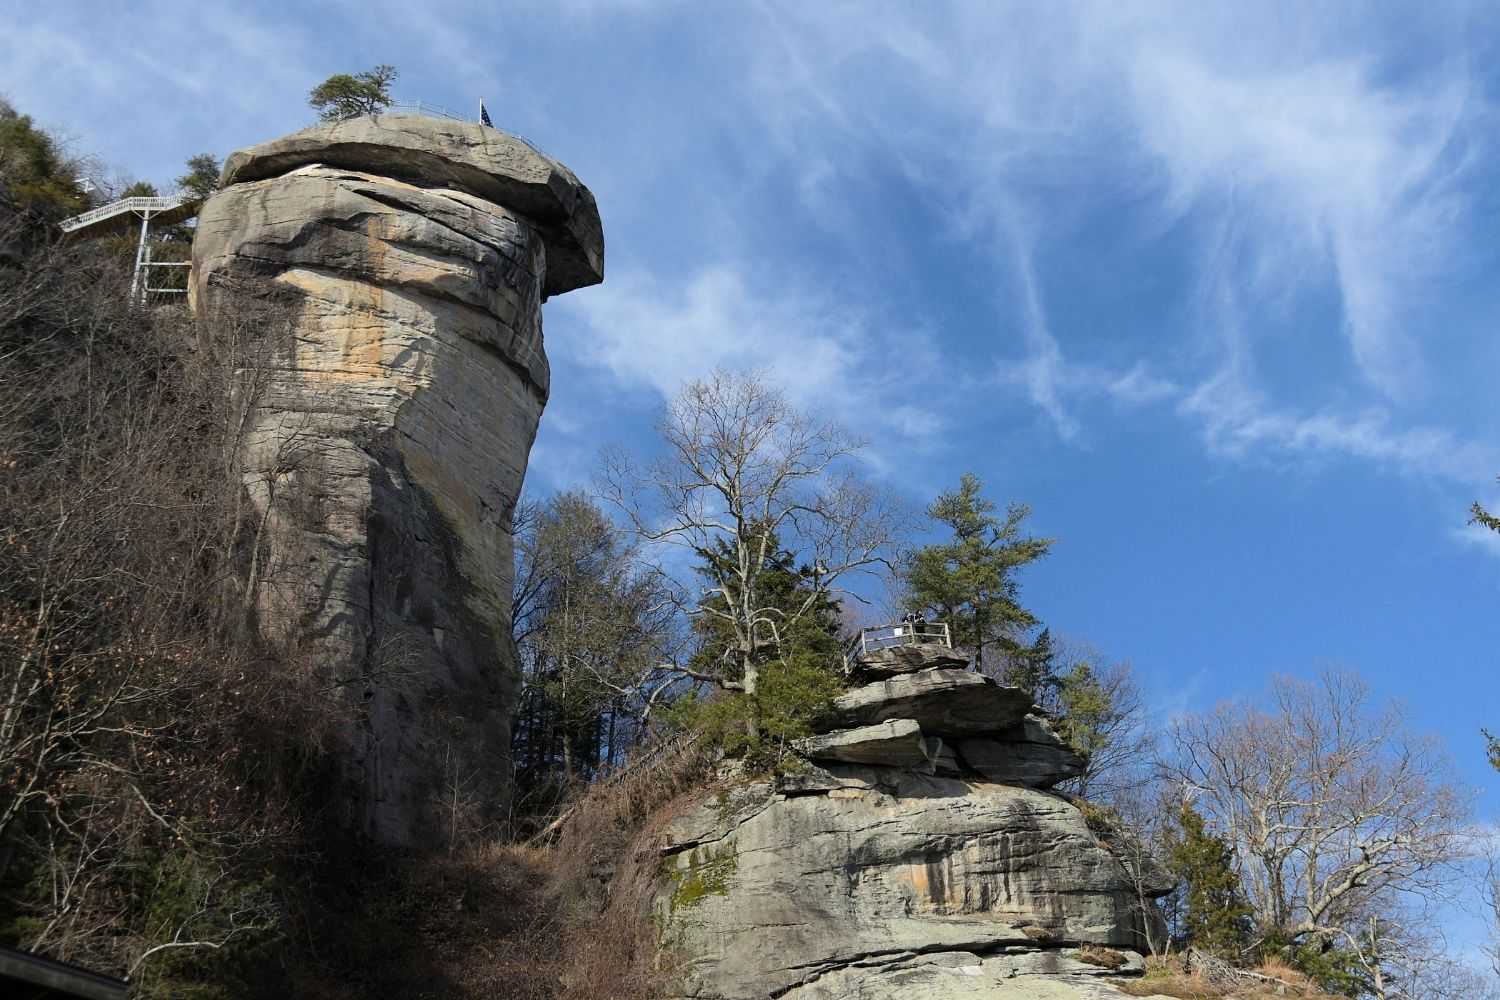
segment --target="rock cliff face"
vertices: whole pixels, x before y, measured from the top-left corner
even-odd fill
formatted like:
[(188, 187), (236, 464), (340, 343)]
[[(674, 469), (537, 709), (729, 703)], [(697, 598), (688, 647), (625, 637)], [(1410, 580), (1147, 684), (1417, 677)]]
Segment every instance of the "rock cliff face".
[(265, 636), (304, 653), (341, 693), (352, 750), (338, 779), (345, 822), (387, 845), (426, 846), (439, 837), (438, 797), (454, 792), (502, 812), (509, 731), (518, 691), (517, 665), (509, 634), (512, 575), (511, 517), (550, 384), (540, 316), (545, 297), (602, 280), (603, 235), (592, 195), (567, 169), (512, 137), (480, 126), (425, 117), (387, 115), (316, 127), (232, 154), (217, 193), (202, 208), (194, 244), (193, 300), (201, 315), (211, 314), (229, 291), (269, 282), (296, 302), (294, 342), (277, 376), (252, 411), (246, 482), (268, 541), (255, 595)]
[(778, 997), (794, 1000), (1120, 996), (1096, 977), (1141, 969), (1135, 950), (1144, 944), (1141, 899), (1167, 892), (1171, 885), (1152, 871), (1134, 869), (1129, 853), (1112, 850), (1069, 801), (1045, 789), (1077, 773), (1082, 761), (1059, 739), (1025, 693), (958, 668), (963, 661), (943, 647), (908, 647), (874, 654), (857, 665), (865, 682), (836, 701), (839, 730), (802, 741), (806, 767), (780, 778), (729, 783), (727, 790), (691, 808), (669, 828), (662, 854), (669, 878), (658, 904), (666, 938), (689, 958), (691, 996), (745, 1000)]

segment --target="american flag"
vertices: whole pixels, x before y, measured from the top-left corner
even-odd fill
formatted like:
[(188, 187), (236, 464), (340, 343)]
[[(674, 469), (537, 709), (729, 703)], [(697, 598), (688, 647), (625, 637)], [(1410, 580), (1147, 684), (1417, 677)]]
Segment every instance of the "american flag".
[(484, 126), (494, 128), (493, 124), (489, 116), (482, 100), (480, 102), (480, 123)]

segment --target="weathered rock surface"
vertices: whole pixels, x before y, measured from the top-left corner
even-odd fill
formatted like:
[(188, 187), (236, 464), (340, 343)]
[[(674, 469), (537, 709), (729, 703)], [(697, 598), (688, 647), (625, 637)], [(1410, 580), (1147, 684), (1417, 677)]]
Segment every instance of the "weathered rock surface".
[[(945, 952), (911, 956), (880, 965), (842, 969), (783, 994), (784, 1000), (1013, 1000), (1119, 1000), (1130, 995), (1114, 987), (1108, 970), (1078, 960), (1076, 949), (984, 956), (969, 952)], [(1117, 972), (1139, 972), (1141, 959), (1130, 955), (1129, 968), (1122, 966)], [(1146, 1000), (1169, 1000), (1155, 994)]]
[(382, 843), (430, 845), (438, 834), (435, 800), (443, 786), (463, 786), (501, 812), (505, 801), (506, 750), (519, 684), (509, 632), (512, 566), (511, 519), (550, 379), (541, 333), (543, 297), (602, 280), (603, 241), (592, 195), (565, 168), (503, 133), (454, 121), (389, 115), (320, 126), (231, 155), (218, 192), (203, 206), (194, 243), (193, 300), (210, 338), (228, 291), (269, 283), (295, 301), (295, 323), (284, 364), (249, 416), (247, 487), (262, 519), (267, 554), (256, 581), (260, 626), (268, 638), (305, 651), (343, 695), (351, 749), (340, 777), (346, 821)]
[(321, 125), (230, 154), (221, 177), (221, 187), (285, 176), (303, 166), (318, 165), (364, 171), (384, 177), (419, 181), (424, 187), (464, 191), (525, 218), (546, 244), (548, 257), (542, 281), (546, 296), (602, 281), (604, 244), (601, 224), (593, 196), (568, 169), (517, 138), (492, 129), (457, 121), (412, 115), (386, 114)]
[(929, 762), (930, 753), (919, 726), (914, 720), (902, 719), (798, 740), (793, 748), (806, 759), (890, 765), (901, 767), (919, 767)]
[[(931, 969), (885, 969), (894, 976), (878, 990), (856, 985), (874, 969), (932, 952), (966, 952), (993, 961), (1048, 963), (1053, 955), (1061, 972), (1074, 972), (1058, 950), (1086, 943), (1127, 949), (1141, 945), (1135, 892), (1126, 869), (1100, 842), (1071, 803), (1042, 791), (987, 782), (921, 775), (898, 769), (837, 764), (786, 778), (743, 785), (690, 811), (674, 824), (665, 842), (671, 879), (661, 903), (669, 937), (689, 956), (693, 996), (721, 995), (729, 1000), (781, 997), (1043, 996), (993, 991), (1009, 972), (1003, 962), (952, 982), (990, 979), (992, 992), (921, 993), (954, 972)], [(818, 982), (834, 975), (853, 977), (842, 993)]]
[(833, 701), (836, 726), (847, 727), (868, 725), (892, 719), (911, 719), (917, 721), (924, 733), (953, 737), (984, 735), (1019, 724), (1033, 708), (1031, 694), (1017, 688), (1001, 686), (983, 675), (959, 669), (929, 669), (868, 684), (841, 695)]
[(1049, 788), (1061, 781), (1081, 775), (1085, 760), (1060, 738), (1047, 720), (1035, 715), (1027, 715), (1021, 722), (987, 737), (971, 738), (958, 741), (957, 750), (963, 764), (993, 781), (1022, 784), (1038, 788)]
[(853, 661), (851, 673), (860, 680), (875, 680), (930, 669), (965, 669), (968, 665), (968, 658), (949, 647), (938, 643), (923, 643), (896, 646), (864, 653)]
[(834, 731), (799, 741), (793, 746), (805, 762), (791, 772), (756, 781), (728, 773), (726, 788), (681, 814), (665, 832), (662, 849), (668, 881), (657, 901), (666, 937), (688, 957), (688, 995), (733, 1000), (925, 1000), (938, 997), (1079, 1000), (1125, 996), (1102, 979), (1140, 973), (1150, 913), (1144, 899), (1170, 892), (1172, 882), (1123, 831), (1092, 829), (1071, 801), (1041, 790), (1078, 773), (1084, 762), (1056, 733), (1027, 693), (968, 670), (907, 664), (949, 663), (957, 654), (927, 652), (888, 659), (892, 676), (864, 684), (835, 700)]

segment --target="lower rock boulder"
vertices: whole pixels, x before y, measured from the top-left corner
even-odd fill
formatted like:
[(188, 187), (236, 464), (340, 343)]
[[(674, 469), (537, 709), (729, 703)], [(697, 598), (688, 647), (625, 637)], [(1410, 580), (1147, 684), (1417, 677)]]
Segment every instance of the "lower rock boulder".
[(1019, 723), (995, 736), (960, 740), (956, 747), (963, 763), (991, 781), (1022, 784), (1037, 788), (1047, 788), (1082, 773), (1085, 761), (1075, 750), (1059, 737), (1047, 720), (1035, 715), (1028, 715)]
[[(888, 720), (878, 724), (797, 740), (793, 747), (800, 755), (811, 760), (825, 760), (910, 767), (919, 767), (929, 762), (929, 746), (915, 720)], [(939, 740), (935, 749), (942, 748)]]
[(931, 669), (866, 684), (837, 697), (833, 703), (834, 722), (839, 727), (863, 726), (894, 719), (912, 719), (919, 724), (924, 733), (952, 737), (989, 735), (997, 731), (1007, 731), (1018, 724), (1034, 709), (1031, 693), (1020, 688), (1002, 686), (984, 675), (960, 669)]
[[(1004, 978), (990, 962), (1016, 962), (1012, 954), (1051, 955), (1082, 944), (1127, 949), (1141, 946), (1140, 906), (1125, 868), (1099, 841), (1076, 808), (1061, 798), (1029, 788), (917, 774), (893, 768), (837, 764), (800, 781), (750, 781), (691, 808), (667, 833), (664, 866), (668, 879), (658, 903), (665, 939), (688, 959), (689, 996), (745, 1000), (784, 996), (812, 1000), (826, 997), (1039, 996), (1043, 993), (937, 991), (919, 984), (932, 976), (960, 981)], [(878, 969), (913, 977), (910, 987), (891, 979), (891, 990), (817, 991), (818, 982)], [(979, 974), (897, 964), (939, 951), (976, 956)]]
[[(783, 1000), (975, 1000), (1115, 1000), (1130, 995), (1115, 988), (1112, 978), (1122, 972), (1137, 974), (1144, 968), (1140, 957), (1107, 949), (1093, 948), (983, 956), (970, 952), (942, 952), (899, 958), (883, 965), (853, 967), (836, 971), (784, 994)], [(1168, 1000), (1158, 996), (1147, 1000)]]

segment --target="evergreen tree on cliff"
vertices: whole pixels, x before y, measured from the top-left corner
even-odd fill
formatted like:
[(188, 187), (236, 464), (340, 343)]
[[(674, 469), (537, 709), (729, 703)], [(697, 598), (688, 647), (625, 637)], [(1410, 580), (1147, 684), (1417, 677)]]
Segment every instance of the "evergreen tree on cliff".
[(389, 88), (397, 75), (396, 68), (387, 64), (379, 64), (371, 70), (353, 74), (335, 74), (316, 86), (309, 94), (308, 104), (319, 112), (320, 121), (331, 122), (378, 113), (392, 104)]
[[(760, 577), (761, 599), (768, 617), (784, 621), (775, 646), (765, 646), (754, 655), (758, 682), (752, 692), (736, 691), (706, 706), (691, 698), (675, 711), (680, 721), (703, 728), (711, 741), (722, 744), (726, 750), (770, 764), (789, 740), (812, 733), (812, 724), (825, 712), (840, 689), (839, 669), (842, 665), (840, 603), (818, 587), (812, 567), (798, 564), (794, 554), (782, 547), (771, 532)], [(726, 599), (721, 592), (709, 586), (693, 620), (694, 646), (688, 669), (701, 676), (714, 676), (736, 662), (736, 639), (728, 620)], [(698, 568), (699, 576), (709, 584), (731, 571), (737, 547), (721, 540)], [(745, 543), (760, 549), (758, 537)], [(751, 525), (752, 535), (765, 530)]]
[(928, 517), (952, 530), (950, 540), (918, 549), (907, 557), (903, 570), (908, 609), (950, 624), (955, 646), (973, 651), (976, 669), (985, 670), (987, 651), (998, 651), (1004, 680), (1030, 686), (1043, 680), (1048, 653), (1026, 641), (1029, 633), (1040, 621), (1019, 603), (1018, 570), (1046, 555), (1055, 540), (1022, 534), (1022, 525), (1030, 510), (1025, 504), (1010, 504), (1002, 518), (995, 503), (982, 495), (983, 483), (974, 473), (964, 473), (956, 491), (940, 494), (926, 512)]
[(1186, 910), (1180, 930), (1184, 945), (1194, 947), (1228, 958), (1236, 957), (1249, 936), (1251, 911), (1244, 901), (1232, 849), (1225, 840), (1209, 831), (1203, 816), (1184, 801), (1175, 819), (1177, 829), (1166, 831), (1167, 860), (1173, 874), (1184, 884)]
[(7, 102), (0, 100), (0, 193), (18, 210), (33, 219), (53, 223), (89, 209), (88, 199), (75, 180), (76, 165), (67, 157), (56, 139), (38, 127), (29, 116), (21, 114)]

